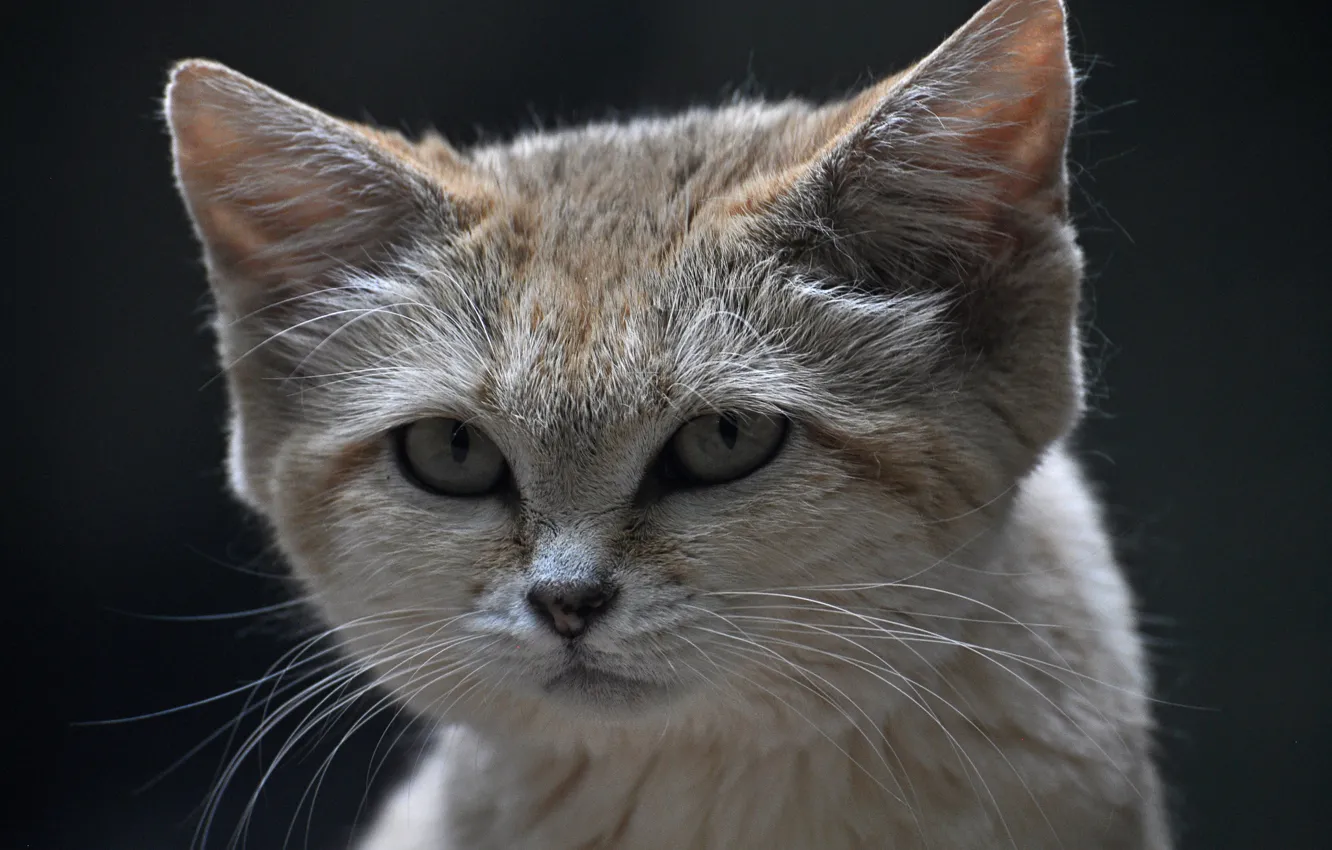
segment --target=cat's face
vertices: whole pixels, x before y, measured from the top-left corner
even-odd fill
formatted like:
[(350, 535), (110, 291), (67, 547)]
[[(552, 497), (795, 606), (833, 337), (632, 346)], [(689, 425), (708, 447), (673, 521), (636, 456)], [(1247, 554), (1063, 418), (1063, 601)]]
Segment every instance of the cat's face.
[[(763, 617), (791, 617), (800, 596), (857, 602), (869, 614), (876, 598), (907, 600), (910, 590), (835, 592), (809, 588), (906, 579), (924, 570), (972, 526), (961, 517), (998, 493), (999, 474), (952, 459), (968, 484), (936, 493), (939, 514), (959, 517), (933, 540), (914, 501), (932, 473), (918, 459), (926, 451), (954, 452), (945, 422), (933, 423), (902, 385), (924, 379), (927, 360), (916, 351), (939, 320), (927, 299), (908, 300), (874, 318), (881, 345), (896, 335), (900, 362), (891, 374), (876, 375), (852, 355), (838, 358), (831, 375), (819, 334), (792, 334), (792, 322), (851, 323), (850, 303), (803, 291), (799, 284), (738, 263), (725, 274), (683, 257), (669, 267), (618, 280), (600, 304), (577, 305), (551, 298), (539, 278), (513, 292), (509, 306), (477, 302), (485, 335), (455, 336), (437, 325), (456, 308), (425, 280), (413, 284), (412, 301), (387, 299), (358, 336), (356, 359), (297, 392), (328, 421), (307, 416), (278, 449), (269, 502), (284, 547), (334, 623), (366, 622), (345, 631), (368, 658), (387, 652), (381, 673), (395, 677), (422, 707), (440, 708), (475, 684), (475, 698), (493, 704), (496, 686), (578, 709), (636, 710), (718, 687), (736, 666), (771, 689), (771, 660), (753, 654), (746, 632), (767, 631)], [(878, 411), (840, 410), (829, 390), (851, 375), (881, 399)], [(354, 435), (339, 433), (341, 413), (377, 395), (380, 420)], [(808, 623), (824, 619), (816, 609), (793, 614)], [(872, 444), (859, 432), (872, 421), (878, 433)], [(342, 373), (372, 368), (373, 379)]]
[[(204, 241), (219, 309), (219, 337), (233, 402), (232, 475), (238, 494), (265, 515), (315, 605), (357, 657), (418, 710), (540, 730), (586, 717), (625, 723), (663, 709), (700, 724), (735, 713), (827, 710), (930, 663), (948, 642), (947, 618), (983, 607), (967, 577), (1000, 523), (1012, 485), (1077, 415), (1077, 254), (1064, 221), (1063, 155), (1072, 91), (1057, 2), (995, 2), (915, 70), (843, 104), (752, 106), (533, 137), (460, 155), (433, 138), (418, 145), (321, 115), (214, 64), (178, 67), (168, 97), (181, 187)], [(891, 621), (896, 645), (862, 639)]]

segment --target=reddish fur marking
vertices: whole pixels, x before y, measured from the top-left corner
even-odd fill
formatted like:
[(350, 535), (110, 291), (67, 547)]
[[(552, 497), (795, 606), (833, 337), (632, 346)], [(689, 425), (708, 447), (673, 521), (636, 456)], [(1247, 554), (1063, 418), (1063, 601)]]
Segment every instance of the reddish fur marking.
[(938, 432), (926, 426), (897, 429), (881, 440), (849, 437), (816, 428), (809, 429), (810, 438), (844, 462), (849, 473), (858, 479), (881, 485), (899, 497), (922, 516), (933, 521), (947, 521), (979, 507), (985, 502), (978, 492), (986, 482), (967, 480), (961, 475), (947, 472), (955, 467), (967, 468), (963, 451)]
[[(915, 462), (896, 464), (886, 441), (882, 444), (863, 439), (845, 437), (820, 428), (811, 427), (808, 434), (814, 442), (826, 449), (845, 464), (850, 473), (860, 479), (884, 485), (893, 492), (912, 502), (921, 498), (929, 489), (928, 475)], [(911, 451), (899, 452), (910, 459)]]
[(382, 444), (377, 440), (349, 444), (338, 452), (330, 461), (324, 481), (326, 489), (334, 491), (342, 489), (354, 478), (363, 472), (379, 458)]

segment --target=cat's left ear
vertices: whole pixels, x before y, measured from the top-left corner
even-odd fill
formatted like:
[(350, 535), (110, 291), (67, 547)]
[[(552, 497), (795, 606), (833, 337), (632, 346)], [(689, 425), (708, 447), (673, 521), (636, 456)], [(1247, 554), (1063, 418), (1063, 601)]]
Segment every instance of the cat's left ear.
[(177, 182), (205, 249), (217, 298), (225, 311), (244, 314), (296, 289), (328, 286), (333, 271), (371, 262), (415, 228), (464, 229), (485, 210), (485, 200), (463, 163), (439, 142), (418, 148), (397, 135), (338, 119), (305, 105), (220, 64), (204, 60), (188, 60), (173, 68), (164, 103), (172, 138)]
[(1067, 188), (1065, 159), (1073, 109), (1075, 82), (1067, 45), (1063, 4), (1058, 0), (992, 0), (932, 53), (910, 69), (821, 114), (823, 146), (798, 167), (742, 189), (743, 201), (731, 208), (749, 214), (770, 211), (785, 244), (836, 244), (837, 251), (893, 265), (908, 258), (944, 254), (953, 262), (970, 255), (979, 262), (1013, 243), (1008, 237), (1024, 221), (1065, 217)]

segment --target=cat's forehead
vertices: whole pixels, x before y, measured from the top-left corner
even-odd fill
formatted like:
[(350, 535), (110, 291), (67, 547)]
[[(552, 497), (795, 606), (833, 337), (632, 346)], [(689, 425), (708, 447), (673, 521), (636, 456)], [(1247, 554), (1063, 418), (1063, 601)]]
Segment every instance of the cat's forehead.
[(473, 149), (468, 156), (472, 163), (492, 178), (523, 195), (591, 203), (590, 212), (599, 213), (625, 200), (658, 201), (689, 183), (703, 190), (721, 190), (759, 172), (777, 169), (804, 158), (826, 140), (829, 119), (835, 114), (794, 100), (773, 104), (750, 102), (719, 109), (701, 109), (661, 118), (646, 117), (619, 123), (603, 123), (525, 135), (503, 144)]
[(495, 271), (489, 297), (476, 302), (486, 321), (473, 326), (471, 345), (479, 354), (474, 394), (478, 407), (501, 421), (515, 424), (534, 448), (553, 453), (567, 448), (580, 457), (599, 445), (614, 443), (613, 434), (663, 429), (707, 410), (751, 406), (765, 394), (752, 378), (754, 361), (765, 357), (762, 344), (744, 337), (761, 329), (764, 318), (745, 310), (746, 291), (762, 285), (761, 279), (727, 268), (713, 252), (685, 251), (671, 264), (644, 263), (591, 282), (571, 277), (565, 269), (535, 263), (518, 275)]
[(591, 425), (607, 427), (647, 415), (667, 404), (674, 382), (685, 367), (686, 354), (672, 341), (670, 331), (694, 288), (680, 279), (681, 269), (652, 270), (627, 266), (595, 281), (579, 280), (561, 269), (538, 266), (511, 282), (492, 304), (488, 365), (480, 391), (487, 405), (507, 414), (524, 417), (528, 430), (554, 438), (560, 433), (576, 435)]
[(739, 188), (805, 159), (826, 137), (828, 115), (798, 102), (755, 104), (539, 134), (471, 152), (469, 158), (497, 188), (488, 219), (464, 239), (460, 254), (440, 258), (450, 282), (462, 273), (469, 303), (453, 303), (454, 310), (480, 311), (483, 321), (470, 324), (471, 344), (485, 368), (477, 380), (479, 407), (516, 423), (544, 445), (588, 443), (590, 434), (724, 408), (763, 406), (775, 393), (755, 384), (755, 375), (774, 376), (779, 372), (754, 364), (767, 356), (761, 337), (776, 323), (773, 292), (765, 300), (753, 297), (766, 278), (759, 268), (763, 256), (716, 212)]
[(734, 310), (738, 288), (755, 284), (755, 278), (735, 273), (744, 251), (696, 215), (701, 206), (754, 176), (779, 168), (803, 151), (810, 108), (796, 102), (774, 106), (755, 105), (537, 135), (471, 154), (478, 165), (490, 171), (505, 190), (480, 249), (488, 258), (477, 284), (487, 291), (489, 366), (482, 391), (488, 404), (511, 411), (521, 408), (539, 423), (595, 418), (608, 423), (634, 417), (702, 388), (693, 384), (719, 356), (717, 348), (736, 336), (722, 316)]
[(749, 103), (718, 110), (699, 110), (667, 118), (645, 118), (623, 123), (593, 125), (521, 137), (509, 143), (471, 151), (470, 160), (497, 188), (503, 215), (518, 231), (539, 278), (565, 277), (582, 289), (596, 289), (667, 261), (699, 222), (695, 218), (710, 201), (726, 196), (756, 177), (780, 171), (807, 157), (827, 133), (820, 113), (797, 101), (773, 105)]

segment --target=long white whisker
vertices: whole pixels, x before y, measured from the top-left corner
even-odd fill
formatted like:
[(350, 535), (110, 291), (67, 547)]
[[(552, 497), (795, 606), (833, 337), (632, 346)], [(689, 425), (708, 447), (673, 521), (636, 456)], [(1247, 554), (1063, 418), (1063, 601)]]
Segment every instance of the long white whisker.
[[(878, 729), (891, 754), (905, 774), (905, 767), (882, 731), (863, 709), (841, 689), (822, 676), (801, 666), (766, 647), (752, 637), (734, 635), (694, 624), (691, 627), (714, 636), (736, 641), (768, 655), (779, 662), (795, 667), (802, 675), (816, 678), (835, 691), (847, 702), (858, 710), (870, 724), (872, 728)], [(831, 706), (840, 712), (863, 737), (884, 764), (884, 768), (897, 784), (902, 796), (892, 792), (888, 792), (914, 813), (914, 810), (906, 800), (907, 791), (901, 787), (901, 781), (893, 771), (882, 752), (870, 739), (861, 726), (852, 719), (843, 708), (819, 689), (810, 689), (820, 696)], [(744, 633), (742, 629), (732, 623), (733, 627)], [(717, 615), (724, 620), (727, 618)]]

